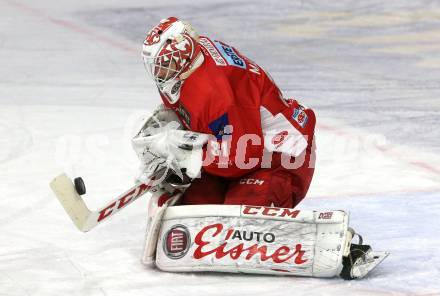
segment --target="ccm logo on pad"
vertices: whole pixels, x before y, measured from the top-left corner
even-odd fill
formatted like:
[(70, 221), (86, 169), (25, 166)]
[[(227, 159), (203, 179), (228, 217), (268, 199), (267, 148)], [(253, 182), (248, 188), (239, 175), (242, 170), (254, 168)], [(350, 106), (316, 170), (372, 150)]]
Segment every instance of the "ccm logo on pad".
[(296, 210), (285, 208), (265, 207), (261, 206), (242, 206), (242, 214), (245, 215), (258, 215), (276, 217), (285, 217), (296, 218), (300, 212), (299, 210)]

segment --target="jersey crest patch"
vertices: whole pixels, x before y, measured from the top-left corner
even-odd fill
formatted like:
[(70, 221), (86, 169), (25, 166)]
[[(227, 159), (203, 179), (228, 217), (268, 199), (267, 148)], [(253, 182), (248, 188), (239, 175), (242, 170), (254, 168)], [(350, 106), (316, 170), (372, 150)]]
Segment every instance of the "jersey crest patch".
[(229, 65), (235, 66), (244, 69), (246, 69), (246, 64), (244, 60), (235, 52), (233, 48), (227, 45), (221, 43), (217, 41), (214, 41), (216, 47), (220, 53), (226, 60)]
[(230, 132), (226, 127), (225, 131), (225, 127), (229, 125), (228, 113), (225, 113), (215, 120), (211, 122), (208, 126), (218, 140), (221, 140), (223, 135), (227, 135), (231, 133)]
[(292, 119), (296, 121), (303, 129), (307, 123), (308, 119), (308, 117), (303, 108), (297, 107), (299, 108), (295, 108), (292, 115)]

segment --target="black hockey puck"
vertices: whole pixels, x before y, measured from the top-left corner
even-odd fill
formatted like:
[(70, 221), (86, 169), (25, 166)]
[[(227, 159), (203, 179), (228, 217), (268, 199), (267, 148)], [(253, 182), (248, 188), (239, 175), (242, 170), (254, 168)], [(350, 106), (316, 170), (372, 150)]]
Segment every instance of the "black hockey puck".
[(80, 195), (84, 195), (86, 193), (86, 189), (85, 184), (82, 178), (80, 177), (78, 177), (74, 179), (74, 183), (76, 192)]

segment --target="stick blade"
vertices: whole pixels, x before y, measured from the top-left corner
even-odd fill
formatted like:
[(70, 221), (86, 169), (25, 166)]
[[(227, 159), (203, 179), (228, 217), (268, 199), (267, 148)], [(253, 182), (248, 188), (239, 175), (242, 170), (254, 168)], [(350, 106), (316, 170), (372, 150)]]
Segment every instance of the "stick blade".
[(64, 173), (63, 173), (53, 179), (50, 183), (51, 188), (69, 216), (76, 226), (80, 231), (86, 232), (92, 228), (88, 222), (90, 220), (91, 212), (87, 207), (84, 202), (80, 195), (76, 191), (74, 185), (71, 179)]

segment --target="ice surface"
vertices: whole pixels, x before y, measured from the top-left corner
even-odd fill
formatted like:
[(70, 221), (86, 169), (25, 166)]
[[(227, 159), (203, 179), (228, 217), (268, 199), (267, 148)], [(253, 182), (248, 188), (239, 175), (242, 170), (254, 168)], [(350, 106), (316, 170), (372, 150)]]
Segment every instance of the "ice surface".
[[(182, 295), (342, 295), (440, 295), (439, 225), (440, 165), (440, 4), (435, 1), (215, 1), (122, 1), (28, 1), (2, 0), (0, 6), (0, 219), (0, 295)], [(351, 211), (351, 223), (376, 250), (387, 250), (392, 253), (368, 278), (356, 282), (302, 278), (214, 274), (171, 274), (144, 268), (140, 262), (145, 225), (146, 201), (139, 201), (106, 224), (85, 235), (77, 231), (50, 191), (47, 183), (62, 170), (73, 176), (83, 175), (88, 187), (87, 202), (93, 208), (130, 185), (138, 167), (129, 140), (135, 122), (160, 102), (157, 92), (146, 76), (139, 53), (144, 33), (160, 19), (174, 14), (191, 21), (200, 32), (231, 43), (270, 72), (286, 95), (295, 97), (316, 110), (317, 118), (318, 163), (309, 196), (300, 207), (311, 209), (321, 208), (344, 209)]]

